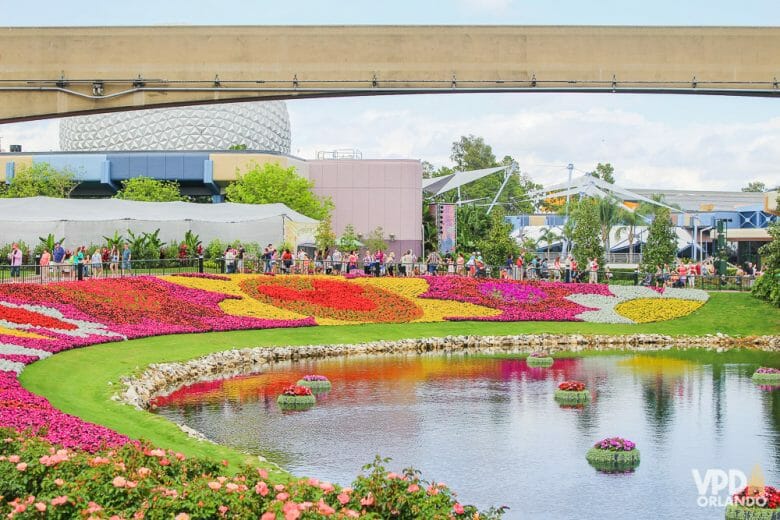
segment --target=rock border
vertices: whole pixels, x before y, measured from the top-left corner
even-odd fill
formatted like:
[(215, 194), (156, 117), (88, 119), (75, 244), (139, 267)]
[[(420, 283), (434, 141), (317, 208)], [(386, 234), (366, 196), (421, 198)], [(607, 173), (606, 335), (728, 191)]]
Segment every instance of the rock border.
[(768, 351), (780, 351), (780, 336), (734, 337), (720, 334), (707, 336), (677, 337), (655, 334), (607, 335), (546, 334), (531, 334), (508, 336), (450, 336), (438, 338), (403, 339), (394, 341), (384, 340), (354, 344), (259, 347), (217, 352), (189, 361), (149, 365), (140, 375), (123, 377), (124, 390), (112, 398), (147, 411), (155, 398), (169, 394), (181, 387), (195, 383), (261, 372), (273, 363), (311, 358), (404, 353), (529, 354), (542, 348), (549, 353), (595, 351), (660, 351), (673, 349), (704, 349), (722, 352), (730, 348), (744, 348)]

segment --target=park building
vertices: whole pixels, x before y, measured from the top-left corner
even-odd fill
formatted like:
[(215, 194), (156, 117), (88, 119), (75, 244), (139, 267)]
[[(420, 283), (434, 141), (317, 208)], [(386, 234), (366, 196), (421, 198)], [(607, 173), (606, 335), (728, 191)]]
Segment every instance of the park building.
[[(0, 154), (0, 182), (9, 182), (20, 168), (37, 163), (48, 163), (58, 169), (68, 169), (74, 173), (80, 183), (71, 196), (78, 199), (108, 198), (114, 195), (125, 180), (140, 176), (178, 182), (184, 195), (210, 198), (215, 203), (225, 203), (224, 189), (238, 174), (256, 165), (275, 163), (283, 167), (294, 167), (298, 175), (313, 182), (315, 195), (331, 198), (335, 205), (331, 220), (335, 233), (340, 236), (347, 225), (352, 225), (360, 238), (381, 227), (389, 249), (399, 255), (408, 248), (421, 255), (422, 239), (422, 166), (420, 160), (398, 159), (364, 159), (358, 150), (320, 151), (315, 159), (309, 160), (291, 155), (289, 118), (284, 102), (256, 102), (156, 109), (82, 116), (64, 119), (61, 124), (60, 143), (62, 151), (29, 153), (22, 151)], [(246, 236), (244, 240), (260, 242), (258, 237)], [(30, 206), (26, 211), (31, 214), (39, 210)], [(234, 144), (246, 149), (228, 150)]]

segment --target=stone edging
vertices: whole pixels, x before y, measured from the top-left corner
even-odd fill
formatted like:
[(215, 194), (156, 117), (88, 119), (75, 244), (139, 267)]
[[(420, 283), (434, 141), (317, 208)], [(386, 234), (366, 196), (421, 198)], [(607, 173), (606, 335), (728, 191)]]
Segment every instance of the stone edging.
[(199, 382), (227, 378), (244, 374), (261, 372), (273, 363), (298, 359), (377, 354), (454, 352), (496, 354), (528, 354), (541, 348), (551, 353), (568, 352), (620, 350), (639, 351), (697, 348), (720, 351), (730, 348), (746, 348), (767, 351), (780, 351), (780, 336), (762, 336), (743, 338), (720, 335), (697, 336), (682, 338), (656, 334), (610, 335), (533, 334), (510, 336), (451, 336), (440, 338), (405, 339), (394, 341), (378, 341), (356, 344), (318, 345), (250, 348), (217, 352), (204, 357), (180, 363), (150, 364), (140, 376), (122, 378), (125, 388), (123, 392), (113, 398), (144, 410), (150, 409), (152, 399), (168, 394), (181, 387)]

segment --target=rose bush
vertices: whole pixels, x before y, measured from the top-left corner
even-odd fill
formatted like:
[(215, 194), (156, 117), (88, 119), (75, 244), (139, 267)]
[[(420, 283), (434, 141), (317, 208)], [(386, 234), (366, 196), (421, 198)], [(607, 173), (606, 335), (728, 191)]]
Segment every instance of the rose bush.
[(422, 480), (418, 472), (410, 469), (401, 474), (386, 471), (380, 459), (365, 467), (366, 474), (359, 476), (350, 488), (341, 488), (330, 483), (308, 478), (285, 481), (273, 480), (264, 470), (243, 466), (229, 473), (224, 465), (207, 459), (189, 458), (179, 453), (142, 444), (128, 444), (116, 449), (90, 454), (83, 451), (64, 448), (40, 438), (0, 429), (0, 513), (9, 518), (36, 518), (67, 519), (83, 517), (98, 518), (174, 518), (181, 519), (248, 518), (276, 519), (323, 518), (438, 518), (445, 519), (500, 518), (503, 509), (480, 512), (475, 507), (459, 503), (455, 494), (445, 485)]

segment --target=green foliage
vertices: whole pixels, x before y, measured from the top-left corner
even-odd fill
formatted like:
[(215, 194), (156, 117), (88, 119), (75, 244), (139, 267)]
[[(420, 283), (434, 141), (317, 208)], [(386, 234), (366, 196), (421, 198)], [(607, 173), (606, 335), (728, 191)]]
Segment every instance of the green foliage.
[(357, 250), (360, 246), (360, 241), (359, 241), (353, 225), (348, 223), (345, 227), (341, 237), (339, 238), (338, 243), (339, 248), (343, 251)]
[(538, 357), (530, 356), (526, 358), (526, 362), (529, 367), (551, 367), (554, 363), (554, 359), (551, 357)]
[(486, 208), (470, 205), (465, 205), (457, 208), (456, 219), (457, 217), (457, 244), (459, 249), (464, 248), (469, 250), (473, 250), (477, 248), (480, 241), (486, 236), (490, 224), (490, 220), (486, 213)]
[(319, 221), (315, 234), (315, 244), (317, 249), (324, 252), (332, 249), (336, 244), (337, 238), (332, 226), (332, 220), (330, 215), (327, 215)]
[(595, 257), (602, 268), (604, 264), (604, 248), (600, 239), (601, 227), (599, 217), (599, 205), (597, 201), (591, 198), (585, 198), (578, 203), (571, 214), (571, 219), (574, 223), (572, 234), (572, 239), (574, 243), (572, 252), (581, 270), (587, 269), (589, 260)]
[(242, 143), (238, 144), (234, 144), (230, 146), (229, 146), (228, 150), (233, 151), (238, 151), (247, 150), (247, 145)]
[(183, 242), (187, 248), (188, 256), (195, 256), (198, 246), (201, 242), (199, 235), (195, 233), (190, 230), (186, 230)]
[(609, 163), (604, 164), (598, 163), (595, 170), (588, 173), (593, 177), (600, 179), (611, 184), (615, 184), (614, 173), (614, 167)]
[(254, 204), (284, 203), (293, 210), (315, 219), (322, 219), (330, 213), (333, 207), (332, 201), (328, 198), (317, 197), (312, 191), (314, 183), (295, 174), (295, 167), (284, 168), (278, 164), (265, 163), (262, 167), (256, 163), (252, 163), (244, 174), (237, 171), (237, 180), (229, 184), (225, 191), (228, 200), (232, 202)]
[(154, 179), (149, 177), (140, 176), (126, 180), (122, 182), (122, 189), (118, 191), (114, 197), (118, 199), (141, 201), (164, 202), (180, 201), (185, 200), (181, 195), (179, 182), (173, 181), (166, 181)]
[(45, 237), (39, 237), (39, 241), (40, 243), (41, 249), (45, 248), (50, 252), (52, 252), (56, 244), (64, 245), (65, 238), (64, 237), (58, 240), (56, 239), (54, 234), (50, 233)]
[(102, 236), (106, 242), (106, 246), (110, 249), (115, 248), (120, 249), (125, 240), (124, 236), (120, 234), (115, 229), (114, 235), (109, 237), (110, 236)]
[(490, 226), (484, 240), (480, 241), (478, 245), (481, 252), (486, 263), (490, 265), (504, 265), (508, 256), (516, 257), (519, 252), (519, 247), (517, 243), (510, 235), (512, 229), (512, 225), (506, 221), (503, 209), (496, 207), (490, 215)]
[(743, 192), (763, 192), (767, 190), (766, 184), (761, 181), (752, 181), (754, 182), (749, 182), (747, 186), (744, 187), (740, 190)]
[(545, 243), (547, 252), (549, 254), (550, 249), (551, 245), (559, 239), (560, 235), (552, 228), (549, 227), (545, 227), (540, 230), (541, 234), (538, 239), (537, 244)]
[(159, 234), (160, 230), (159, 228), (153, 232), (143, 232), (137, 235), (129, 229), (127, 230), (128, 236), (128, 242), (133, 260), (152, 260), (159, 259), (160, 255), (160, 250), (164, 247), (164, 242), (159, 239)]
[(0, 198), (20, 198), (40, 196), (59, 198), (67, 198), (78, 184), (75, 174), (67, 168), (59, 170), (44, 162), (20, 167), (16, 172), (9, 185), (0, 182)]
[(752, 290), (753, 295), (765, 300), (780, 308), (780, 222), (775, 222), (767, 228), (772, 240), (761, 247), (757, 252), (761, 255), (764, 274), (755, 281)]
[(677, 250), (677, 236), (672, 225), (670, 212), (667, 208), (659, 207), (655, 212), (655, 216), (648, 230), (648, 235), (643, 252), (643, 259), (642, 266), (645, 271), (650, 272), (654, 272), (657, 266), (667, 264), (672, 264), (676, 258)]
[(388, 246), (384, 239), (384, 232), (381, 226), (376, 228), (367, 235), (363, 240), (364, 244), (370, 251), (375, 252), (378, 250), (387, 251)]
[(616, 238), (620, 240), (625, 232), (629, 246), (629, 263), (633, 263), (634, 245), (636, 237), (636, 229), (646, 223), (644, 216), (643, 208), (641, 206), (632, 211), (625, 209), (621, 209), (618, 220), (622, 225), (616, 228), (615, 233)]
[(215, 239), (208, 243), (204, 251), (206, 258), (212, 260), (217, 259), (222, 257), (226, 248), (228, 244), (222, 242), (218, 239)]
[(725, 516), (725, 520), (777, 520), (777, 509), (772, 509), (748, 507), (732, 504), (726, 505)]

